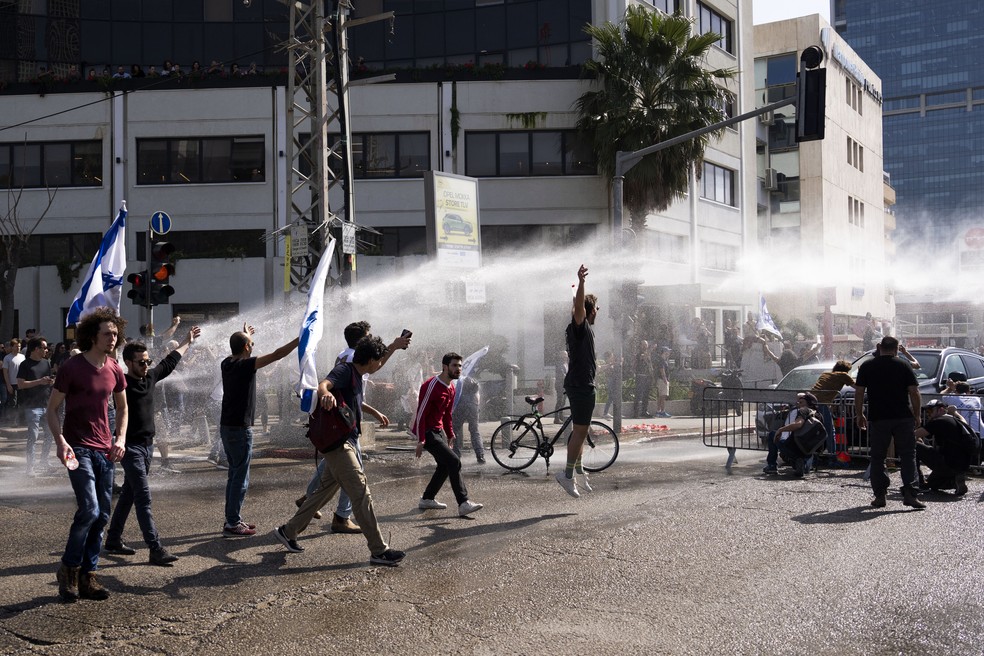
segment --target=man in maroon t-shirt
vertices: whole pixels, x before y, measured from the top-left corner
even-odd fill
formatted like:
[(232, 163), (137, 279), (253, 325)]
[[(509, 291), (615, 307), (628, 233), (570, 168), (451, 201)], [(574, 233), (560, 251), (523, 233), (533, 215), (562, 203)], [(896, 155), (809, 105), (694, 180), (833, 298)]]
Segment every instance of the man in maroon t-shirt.
[[(69, 470), (69, 476), (78, 505), (58, 574), (59, 594), (64, 602), (74, 602), (80, 597), (97, 600), (108, 599), (108, 593), (97, 581), (95, 576), (102, 544), (102, 534), (110, 515), (115, 463), (120, 461), (125, 453), (125, 438), (127, 426), (127, 411), (124, 375), (114, 356), (117, 343), (127, 322), (107, 308), (100, 308), (82, 318), (77, 328), (77, 341), (82, 353), (67, 360), (59, 369), (49, 401), (47, 413), (48, 424), (57, 445), (57, 455)], [(114, 397), (116, 410), (115, 437), (111, 430), (108, 418), (108, 402), (110, 395)], [(63, 427), (57, 410), (65, 402), (65, 419)]]

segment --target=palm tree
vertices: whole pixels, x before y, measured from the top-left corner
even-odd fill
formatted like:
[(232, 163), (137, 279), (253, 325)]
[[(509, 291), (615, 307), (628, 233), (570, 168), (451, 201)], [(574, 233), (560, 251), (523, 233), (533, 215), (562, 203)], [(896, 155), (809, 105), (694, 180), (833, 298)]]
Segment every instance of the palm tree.
[[(635, 4), (629, 7), (621, 24), (586, 25), (585, 30), (597, 43), (600, 57), (584, 63), (585, 74), (594, 76), (601, 88), (584, 93), (574, 104), (578, 114), (577, 128), (591, 139), (601, 172), (610, 179), (614, 174), (616, 152), (638, 150), (726, 119), (724, 108), (729, 98), (721, 84), (737, 75), (734, 69), (705, 69), (703, 65), (708, 51), (721, 37), (715, 34), (693, 35), (693, 21), (679, 14), (667, 15)], [(625, 175), (624, 202), (634, 229), (644, 229), (648, 213), (662, 211), (687, 191), (690, 167), (702, 161), (709, 137), (720, 133), (714, 132), (647, 156)]]

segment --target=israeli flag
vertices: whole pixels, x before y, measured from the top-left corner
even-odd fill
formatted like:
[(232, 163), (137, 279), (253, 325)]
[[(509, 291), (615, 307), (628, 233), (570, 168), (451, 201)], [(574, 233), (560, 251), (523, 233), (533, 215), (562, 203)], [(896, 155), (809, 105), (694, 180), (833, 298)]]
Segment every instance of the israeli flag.
[[(464, 378), (469, 377), (476, 364), (483, 356), (487, 354), (489, 350), (489, 346), (486, 346), (472, 354), (465, 359), (462, 364), (462, 372), (460, 378)], [(457, 406), (460, 396), (456, 394), (454, 400), (452, 410)], [(456, 380), (454, 384), (458, 384)]]
[(771, 333), (782, 339), (782, 335), (773, 320), (768, 310), (764, 296), (760, 294), (760, 311), (756, 328), (760, 331), (763, 331)]
[(98, 252), (93, 259), (81, 288), (73, 301), (66, 318), (66, 327), (76, 324), (84, 315), (98, 307), (107, 307), (119, 313), (123, 279), (126, 266), (125, 231), (125, 221), (127, 214), (125, 199), (121, 204), (118, 215), (103, 238)]
[(296, 389), (300, 395), (300, 409), (306, 413), (311, 413), (317, 400), (316, 393), (319, 382), (316, 360), (316, 353), (324, 331), (323, 309), (325, 285), (336, 243), (335, 238), (330, 238), (320, 260), (311, 283), (306, 313), (300, 328), (298, 351), (300, 378)]

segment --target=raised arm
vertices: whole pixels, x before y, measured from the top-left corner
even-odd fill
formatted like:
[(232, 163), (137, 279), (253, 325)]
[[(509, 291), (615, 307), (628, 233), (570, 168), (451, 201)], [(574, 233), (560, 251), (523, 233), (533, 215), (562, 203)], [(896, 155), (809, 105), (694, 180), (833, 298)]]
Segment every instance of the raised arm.
[(575, 324), (579, 326), (584, 323), (586, 316), (586, 312), (584, 304), (585, 296), (585, 279), (588, 274), (588, 270), (584, 265), (580, 265), (578, 272), (578, 287), (573, 302), (573, 319)]
[(257, 370), (275, 362), (285, 357), (289, 354), (298, 346), (299, 338), (295, 337), (294, 339), (274, 351), (274, 352), (257, 357), (255, 367)]

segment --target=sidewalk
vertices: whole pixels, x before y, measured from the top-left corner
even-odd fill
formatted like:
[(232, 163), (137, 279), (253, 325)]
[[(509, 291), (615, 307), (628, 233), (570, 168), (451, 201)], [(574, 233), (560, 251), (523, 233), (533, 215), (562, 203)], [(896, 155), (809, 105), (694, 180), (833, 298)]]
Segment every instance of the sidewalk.
[[(291, 421), (286, 425), (281, 425), (277, 416), (270, 416), (269, 432), (264, 432), (260, 426), (254, 427), (253, 449), (255, 458), (281, 458), (306, 459), (314, 457), (313, 447), (307, 439), (305, 425)], [(702, 429), (703, 418), (688, 416), (676, 416), (669, 418), (623, 418), (620, 439), (623, 444), (641, 444), (662, 439), (700, 437)], [(25, 465), (26, 429), (18, 426), (0, 425), (0, 470), (11, 470), (22, 474)], [(370, 454), (391, 451), (414, 451), (416, 441), (406, 430), (399, 430), (394, 426), (367, 431), (363, 438), (364, 451)], [(178, 435), (171, 438), (171, 459), (178, 464), (199, 462), (205, 463), (210, 447), (193, 436), (189, 426), (184, 425)], [(500, 420), (479, 422), (483, 442), (487, 445)], [(544, 421), (545, 432), (551, 439), (559, 426), (553, 423), (552, 417)], [(58, 472), (55, 451), (53, 446), (49, 465)], [(465, 451), (471, 451), (470, 440), (466, 434), (462, 443)], [(594, 416), (593, 420), (612, 425), (612, 420)], [(160, 464), (159, 456), (155, 453), (155, 464)], [(37, 446), (39, 458), (41, 445)]]

